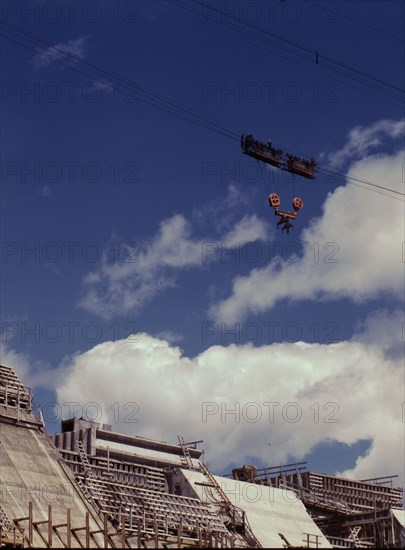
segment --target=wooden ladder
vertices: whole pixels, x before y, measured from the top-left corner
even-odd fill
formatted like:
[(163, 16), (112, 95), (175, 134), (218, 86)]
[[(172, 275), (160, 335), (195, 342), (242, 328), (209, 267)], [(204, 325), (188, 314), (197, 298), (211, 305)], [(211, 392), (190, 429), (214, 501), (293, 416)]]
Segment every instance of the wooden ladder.
[(351, 532), (349, 538), (352, 541), (355, 548), (362, 548), (364, 547), (362, 542), (359, 538), (358, 535), (361, 529), (361, 526), (358, 526), (350, 528)]
[(15, 546), (23, 546), (24, 544), (23, 532), (12, 523), (5, 512), (0, 505), (0, 534), (1, 532), (0, 541), (0, 546), (6, 546), (10, 545)]
[(77, 439), (75, 440), (79, 455), (85, 471), (88, 475), (92, 477), (93, 475), (91, 467), (86, 453), (82, 441)]
[(182, 436), (178, 435), (178, 439), (183, 453), (183, 456), (181, 456), (181, 461), (183, 466), (191, 470), (195, 470), (196, 469), (194, 465), (188, 448)]
[(12, 531), (14, 527), (6, 514), (1, 506), (0, 507), (0, 525), (5, 529), (9, 531)]
[(97, 482), (97, 477), (93, 473), (91, 466), (84, 448), (83, 441), (76, 439), (75, 441), (81, 461), (83, 465), (85, 472), (85, 477), (84, 482), (79, 479), (77, 481), (82, 490), (88, 499), (94, 503), (98, 507), (97, 501), (101, 499), (102, 495), (99, 486)]
[(248, 522), (245, 512), (233, 504), (206, 466), (201, 462), (198, 463), (202, 471), (209, 482), (209, 486), (213, 487), (217, 493), (226, 512), (231, 518), (235, 526), (238, 523), (244, 527), (244, 531), (243, 535), (250, 548), (262, 548), (261, 544), (255, 536)]

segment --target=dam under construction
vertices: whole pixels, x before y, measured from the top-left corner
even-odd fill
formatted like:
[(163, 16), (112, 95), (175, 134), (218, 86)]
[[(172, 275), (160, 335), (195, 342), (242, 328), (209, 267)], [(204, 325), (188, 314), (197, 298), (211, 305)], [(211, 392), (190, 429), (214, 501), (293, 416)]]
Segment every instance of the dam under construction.
[[(180, 434), (176, 442), (170, 443), (114, 432), (110, 426), (81, 418), (70, 418), (62, 421), (59, 433), (49, 435), (42, 417), (34, 415), (32, 393), (18, 377), (11, 366), (0, 365), (0, 485), (0, 545), (7, 548), (300, 548), (405, 548), (405, 512), (403, 508), (403, 492), (394, 473), (376, 479), (354, 480), (311, 471), (306, 462), (257, 468), (247, 463), (223, 476), (214, 475), (207, 467), (201, 441), (185, 442)], [(234, 463), (238, 457), (228, 457)]]

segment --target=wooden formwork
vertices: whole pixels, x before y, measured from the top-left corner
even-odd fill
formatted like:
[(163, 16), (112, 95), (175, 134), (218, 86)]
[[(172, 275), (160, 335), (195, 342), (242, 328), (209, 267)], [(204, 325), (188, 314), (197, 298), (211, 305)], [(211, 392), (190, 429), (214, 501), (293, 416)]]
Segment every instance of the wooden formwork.
[(146, 521), (123, 512), (113, 519), (117, 524), (117, 528), (112, 528), (106, 514), (104, 516), (103, 529), (91, 530), (90, 525), (90, 513), (86, 512), (81, 525), (73, 525), (70, 508), (66, 508), (66, 521), (62, 523), (54, 523), (52, 505), (49, 505), (47, 519), (37, 519), (34, 514), (33, 501), (28, 503), (28, 515), (12, 520), (17, 527), (5, 530), (0, 526), (0, 533), (2, 542), (1, 546), (16, 546), (32, 548), (39, 546), (34, 543), (34, 533), (38, 534), (45, 548), (168, 548), (172, 547), (181, 548), (191, 547), (200, 548), (234, 548), (234, 538), (226, 532), (220, 532), (207, 528), (195, 527), (193, 531), (181, 521), (172, 525), (167, 521), (166, 530), (161, 530), (156, 513), (150, 526)]
[(32, 397), (31, 390), (23, 385), (10, 366), (0, 365), (0, 405), (4, 405), (6, 407), (12, 407), (28, 411), (31, 411), (32, 405)]
[[(342, 478), (330, 475), (306, 471), (306, 463), (302, 462), (289, 465), (266, 468), (256, 471), (250, 482), (293, 490), (310, 512), (315, 522), (332, 544), (337, 547), (360, 547), (369, 548), (395, 546), (395, 539), (390, 508), (402, 508), (403, 488), (393, 486), (396, 475), (364, 480), (355, 480)], [(245, 474), (244, 468), (238, 468), (233, 471), (234, 478)]]
[(154, 539), (163, 542), (181, 539), (186, 546), (199, 544), (206, 548), (213, 541), (220, 547), (231, 547), (235, 542), (221, 519), (208, 504), (202, 502), (198, 499), (167, 493), (164, 469), (109, 458), (109, 454), (105, 457), (87, 455), (81, 442), (75, 441), (76, 451), (59, 450), (74, 473), (79, 484), (86, 497), (103, 517), (107, 517), (120, 530), (125, 532), (127, 538), (139, 539), (153, 544)]

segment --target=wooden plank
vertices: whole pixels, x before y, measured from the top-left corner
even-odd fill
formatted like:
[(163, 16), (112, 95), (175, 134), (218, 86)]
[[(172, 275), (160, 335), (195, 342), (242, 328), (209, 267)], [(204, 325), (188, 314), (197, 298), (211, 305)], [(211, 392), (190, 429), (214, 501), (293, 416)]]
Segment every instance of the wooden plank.
[(142, 521), (138, 520), (137, 535), (137, 544), (138, 548), (141, 548), (141, 526), (142, 528), (141, 522)]
[(52, 537), (53, 533), (52, 526), (52, 505), (48, 505), (48, 542), (49, 548), (52, 548)]
[(121, 547), (124, 548), (125, 548), (126, 544), (125, 527), (125, 521), (121, 521)]
[(106, 515), (104, 515), (103, 520), (103, 525), (104, 529), (103, 530), (104, 544), (104, 548), (108, 548), (108, 520)]
[(85, 535), (86, 537), (86, 548), (90, 548), (90, 526), (89, 517), (90, 515), (88, 511), (87, 510), (85, 518), (86, 523), (85, 527), (86, 531)]
[(33, 503), (31, 500), (29, 503), (29, 514), (28, 519), (29, 523), (28, 534), (28, 544), (30, 548), (33, 547)]
[(177, 542), (178, 544), (178, 548), (181, 548), (181, 540), (183, 527), (182, 522), (182, 520), (180, 520), (180, 522), (178, 526), (178, 538)]
[[(156, 513), (154, 515), (154, 522), (155, 540), (155, 548), (158, 548), (159, 546), (159, 542), (158, 529)], [(165, 519), (166, 521), (166, 518)]]
[(71, 509), (69, 508), (67, 508), (67, 539), (66, 537), (67, 547), (70, 548), (71, 548), (72, 542), (72, 533), (71, 514)]

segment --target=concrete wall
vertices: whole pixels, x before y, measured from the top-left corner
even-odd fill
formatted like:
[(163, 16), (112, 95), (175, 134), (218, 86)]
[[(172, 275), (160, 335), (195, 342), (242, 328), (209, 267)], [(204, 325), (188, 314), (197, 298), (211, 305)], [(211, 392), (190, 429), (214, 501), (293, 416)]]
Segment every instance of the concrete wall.
[[(318, 548), (333, 548), (309, 515), (303, 504), (292, 491), (238, 481), (232, 479), (214, 476), (216, 480), (233, 504), (245, 511), (251, 528), (256, 537), (264, 547), (281, 548), (286, 546), (280, 534), (293, 546), (306, 546), (306, 533), (318, 536)], [(202, 501), (211, 502), (213, 490), (195, 483), (203, 483), (208, 481), (202, 473), (188, 470), (177, 470), (174, 483), (181, 483), (182, 493), (186, 496), (198, 496)], [(315, 547), (315, 537), (312, 535), (310, 546)]]
[[(48, 520), (48, 506), (52, 505), (53, 524), (66, 523), (67, 513), (67, 508), (71, 508), (72, 527), (84, 526), (86, 511), (90, 512), (90, 530), (96, 530), (102, 528), (102, 524), (91, 505), (87, 503), (68, 468), (59, 460), (59, 454), (52, 446), (46, 435), (37, 429), (32, 429), (11, 423), (1, 422), (0, 416), (0, 433), (1, 437), (0, 452), (0, 505), (10, 520), (28, 516), (29, 501), (33, 501), (33, 511), (34, 521)], [(34, 529), (34, 547), (44, 547), (45, 543)], [(53, 547), (63, 547), (55, 534)], [(28, 521), (23, 521), (19, 525), (28, 532)], [(40, 528), (47, 538), (47, 524), (43, 524)], [(61, 527), (61, 533), (64, 539), (67, 530)], [(84, 542), (84, 535), (82, 531), (80, 537)], [(79, 546), (76, 540), (72, 545)], [(98, 536), (100, 543), (102, 539)]]

